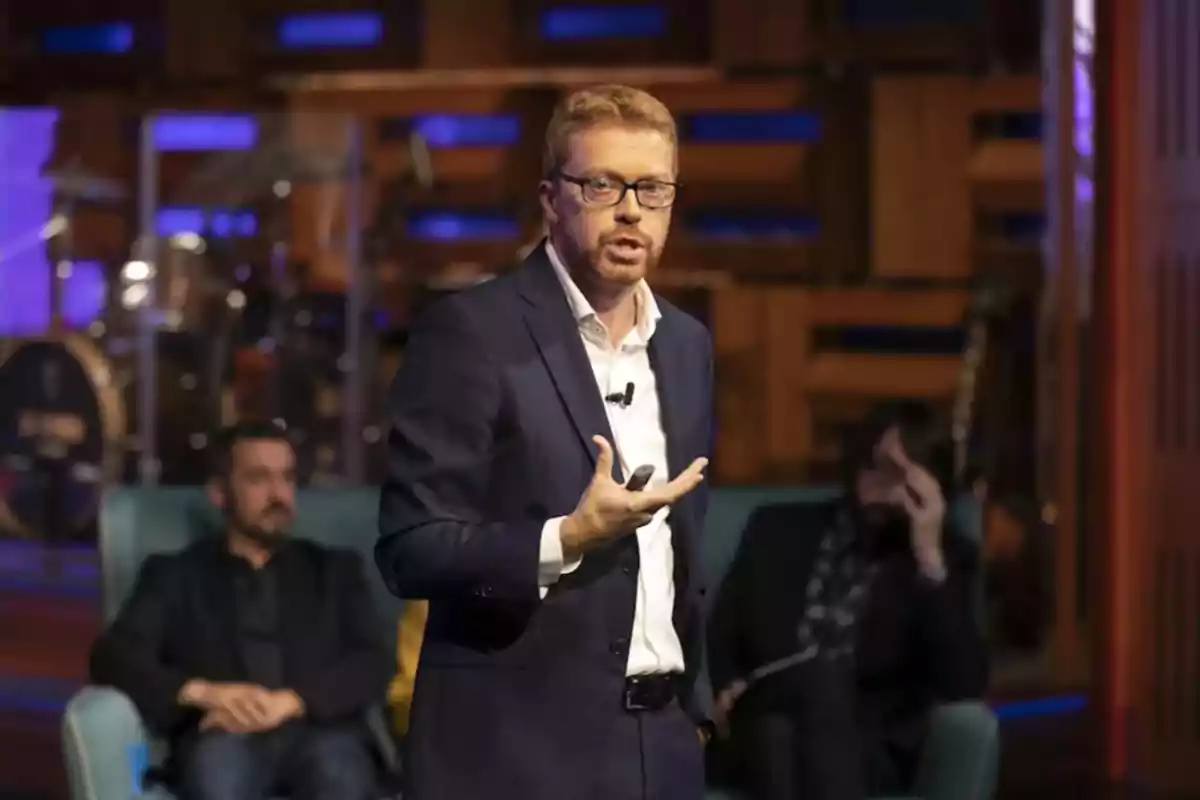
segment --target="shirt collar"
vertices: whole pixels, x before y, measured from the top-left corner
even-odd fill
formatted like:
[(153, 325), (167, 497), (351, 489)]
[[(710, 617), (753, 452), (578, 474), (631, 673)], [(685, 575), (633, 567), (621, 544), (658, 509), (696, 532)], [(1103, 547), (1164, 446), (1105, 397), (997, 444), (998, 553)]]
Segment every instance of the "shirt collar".
[[(547, 239), (545, 245), (546, 254), (563, 288), (575, 320), (581, 324), (589, 320), (599, 321), (598, 316), (588, 300), (574, 281), (549, 239)], [(635, 285), (638, 300), (637, 307), (637, 318), (634, 330), (643, 343), (648, 343), (656, 330), (657, 324), (662, 315), (653, 293), (646, 281), (642, 279)]]

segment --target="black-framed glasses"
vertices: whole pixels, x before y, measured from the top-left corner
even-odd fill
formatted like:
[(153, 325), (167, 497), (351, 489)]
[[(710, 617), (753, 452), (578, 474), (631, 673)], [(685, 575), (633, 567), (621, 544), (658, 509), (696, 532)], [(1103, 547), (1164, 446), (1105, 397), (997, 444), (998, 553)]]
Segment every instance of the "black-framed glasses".
[(664, 209), (670, 207), (675, 201), (678, 189), (677, 183), (651, 179), (644, 179), (627, 183), (610, 176), (578, 177), (558, 172), (558, 177), (580, 187), (583, 198), (588, 204), (606, 207), (615, 206), (623, 202), (628, 192), (633, 190), (640, 206), (649, 209)]

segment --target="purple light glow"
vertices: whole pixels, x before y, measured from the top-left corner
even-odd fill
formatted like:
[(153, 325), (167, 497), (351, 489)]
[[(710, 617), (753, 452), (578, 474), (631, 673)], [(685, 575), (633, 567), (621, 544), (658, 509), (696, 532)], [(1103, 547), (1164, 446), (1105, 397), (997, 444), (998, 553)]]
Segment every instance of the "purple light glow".
[(1074, 65), (1074, 75), (1075, 87), (1074, 91), (1075, 107), (1074, 111), (1075, 123), (1075, 147), (1080, 158), (1090, 161), (1093, 155), (1093, 136), (1094, 100), (1089, 63), (1082, 58), (1076, 58)]
[[(38, 241), (38, 233), (53, 215), (53, 191), (51, 183), (42, 177), (42, 169), (52, 154), (58, 110), (45, 108), (0, 109), (0, 336), (30, 336), (44, 334), (49, 328), (51, 267), (44, 243)], [(93, 263), (75, 263), (63, 289), (63, 319), (70, 327), (86, 326), (102, 311), (106, 298), (107, 288), (101, 265)], [(10, 248), (15, 252), (6, 257), (4, 251)]]

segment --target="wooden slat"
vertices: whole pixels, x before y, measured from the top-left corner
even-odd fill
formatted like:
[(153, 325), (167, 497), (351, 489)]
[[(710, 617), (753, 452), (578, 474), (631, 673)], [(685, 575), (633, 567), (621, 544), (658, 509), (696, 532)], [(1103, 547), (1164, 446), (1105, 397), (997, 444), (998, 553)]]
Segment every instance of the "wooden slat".
[(974, 182), (1013, 183), (1023, 183), (1041, 186), (1045, 175), (1043, 148), (1039, 142), (993, 140), (981, 143), (975, 148), (968, 165), (968, 176)]
[[(675, 114), (704, 111), (780, 110), (806, 107), (814, 100), (810, 81), (777, 79), (758, 82), (717, 80), (708, 82), (686, 82), (674, 81), (639, 85), (659, 99)], [(588, 84), (573, 84), (563, 88), (566, 92)]]
[(812, 56), (811, 50), (819, 34), (811, 23), (819, 0), (716, 0), (713, 4), (710, 38), (713, 58), (724, 67), (751, 67), (762, 66), (783, 67), (801, 64)]
[(674, 234), (664, 253), (664, 263), (673, 269), (699, 270), (703, 271), (724, 270), (739, 278), (755, 278), (772, 277), (781, 280), (793, 279), (811, 274), (811, 258), (812, 244), (803, 240), (782, 240), (775, 242), (768, 240), (714, 240), (693, 238), (678, 232)]
[(970, 300), (969, 292), (948, 290), (911, 292), (881, 289), (819, 289), (807, 291), (808, 302), (805, 311), (807, 324), (824, 327), (866, 325), (903, 327), (908, 326), (921, 327), (956, 326), (963, 323)]
[(697, 144), (684, 141), (680, 146), (681, 178), (691, 184), (738, 182), (758, 182), (768, 184), (794, 184), (799, 180), (810, 147), (802, 143), (763, 143)]
[(961, 360), (956, 356), (877, 355), (853, 353), (822, 353), (814, 356), (808, 364), (805, 385), (808, 392), (841, 395), (863, 395), (881, 398), (933, 398), (949, 396), (956, 390), (961, 370)]
[(512, 0), (491, 0), (487, 3), (479, 3), (474, 0), (438, 0), (421, 4), (422, 40), (422, 66), (427, 69), (501, 67), (508, 63), (514, 42), (514, 14)]
[(806, 480), (812, 446), (813, 424), (811, 410), (803, 387), (807, 386), (813, 331), (806, 321), (812, 305), (810, 296), (801, 289), (764, 289), (766, 341), (763, 346), (767, 356), (765, 391), (762, 402), (767, 422), (766, 464), (767, 474), (772, 480), (800, 482)]
[(1032, 213), (1041, 213), (1045, 208), (1045, 189), (1042, 181), (1015, 183), (1009, 181), (993, 182), (976, 182), (972, 187), (972, 196), (974, 205), (977, 210), (985, 212)]
[[(437, 149), (430, 152), (430, 160), (435, 178), (438, 182), (484, 187), (489, 181), (493, 182), (506, 173), (513, 158), (513, 151), (505, 147), (471, 147), (467, 148)], [(379, 176), (389, 176), (408, 172), (410, 163), (410, 156), (407, 144), (389, 145), (373, 149), (371, 168)]]
[(903, 77), (876, 79), (872, 95), (872, 274), (883, 276), (956, 278), (968, 276), (972, 217), (969, 185), (963, 172), (972, 150), (966, 79), (953, 77)]
[(643, 86), (687, 83), (710, 84), (720, 81), (721, 75), (717, 68), (701, 66), (639, 66), (617, 67), (603, 65), (587, 67), (528, 67), (453, 69), (434, 69), (414, 71), (372, 71), (283, 75), (269, 80), (273, 88), (290, 93), (351, 93), (421, 89), (460, 91), (464, 89), (495, 88), (531, 88), (549, 86), (582, 86), (615, 83)]
[[(675, 217), (685, 216), (690, 211), (710, 209), (732, 210), (741, 213), (780, 214), (801, 211), (814, 211), (818, 198), (807, 181), (795, 179), (784, 181), (775, 180), (774, 176), (768, 181), (740, 181), (738, 176), (729, 176), (730, 180), (707, 182), (697, 181), (685, 165), (679, 177), (683, 185), (675, 206)], [(822, 228), (825, 221), (822, 217)]]
[(1020, 109), (1041, 110), (1043, 89), (1040, 77), (1033, 75), (1015, 75), (990, 77), (973, 81), (970, 87), (970, 104), (974, 114), (1012, 111)]
[[(520, 85), (488, 84), (476, 85), (468, 84), (443, 87), (419, 84), (409, 86), (384, 84), (356, 90), (345, 88), (300, 89), (289, 95), (292, 107), (302, 111), (313, 109), (350, 112), (361, 115), (369, 121), (391, 117), (402, 117), (417, 114), (440, 113), (494, 113), (504, 110), (518, 94), (528, 89)], [(435, 74), (434, 70), (419, 74)]]
[(716, 439), (713, 470), (716, 480), (728, 483), (755, 483), (763, 480), (766, 442), (770, 439), (770, 429), (763, 410), (764, 383), (771, 367), (763, 346), (764, 294), (762, 290), (735, 287), (713, 294), (712, 328), (715, 376), (715, 408), (719, 435)]

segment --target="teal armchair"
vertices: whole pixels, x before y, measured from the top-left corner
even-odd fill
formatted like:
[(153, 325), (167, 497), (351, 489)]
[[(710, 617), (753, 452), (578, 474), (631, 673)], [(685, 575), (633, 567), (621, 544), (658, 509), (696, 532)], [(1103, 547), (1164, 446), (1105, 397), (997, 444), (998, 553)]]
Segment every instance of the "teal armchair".
[[(69, 700), (62, 724), (62, 745), (72, 800), (129, 800), (143, 796), (155, 800), (172, 800), (172, 795), (161, 786), (143, 790), (147, 770), (160, 765), (166, 753), (164, 744), (150, 736), (131, 701), (117, 690), (89, 685)], [(179, 551), (195, 538), (219, 530), (220, 520), (201, 488), (122, 488), (109, 491), (103, 501), (99, 527), (103, 614), (106, 621), (112, 620), (132, 587), (141, 563), (149, 554)], [(373, 549), (377, 534), (378, 491), (369, 488), (301, 491), (298, 498), (296, 535), (360, 551), (367, 564), (366, 572), (383, 619), (383, 635), (393, 651), (402, 602), (388, 592), (373, 564)], [(386, 762), (396, 759), (381, 713), (369, 719)]]

